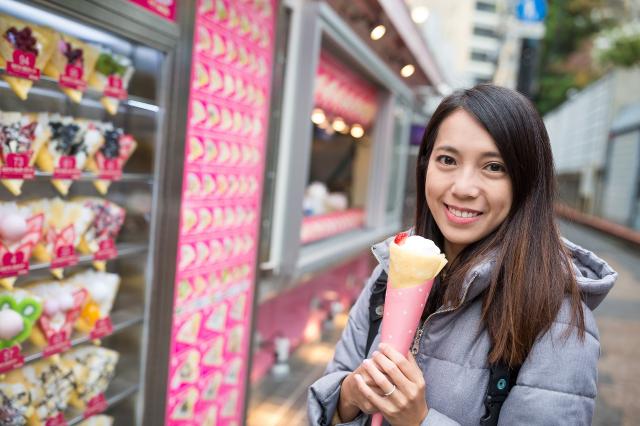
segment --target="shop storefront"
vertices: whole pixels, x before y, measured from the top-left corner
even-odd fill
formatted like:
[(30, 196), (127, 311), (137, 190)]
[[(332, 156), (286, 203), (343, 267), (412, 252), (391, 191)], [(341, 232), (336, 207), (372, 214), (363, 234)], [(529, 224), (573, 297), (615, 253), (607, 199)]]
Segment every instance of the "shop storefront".
[[(401, 229), (410, 124), (415, 108), (413, 88), (361, 38), (333, 2), (256, 0), (128, 0), (71, 2), (66, 0), (0, 1), (0, 339), (0, 418), (7, 424), (49, 425), (243, 425), (250, 387), (274, 366), (277, 339), (290, 349), (317, 337), (324, 320), (353, 302), (372, 266), (367, 246)], [(422, 72), (422, 84), (437, 84)], [(389, 13), (375, 1), (377, 13)]]

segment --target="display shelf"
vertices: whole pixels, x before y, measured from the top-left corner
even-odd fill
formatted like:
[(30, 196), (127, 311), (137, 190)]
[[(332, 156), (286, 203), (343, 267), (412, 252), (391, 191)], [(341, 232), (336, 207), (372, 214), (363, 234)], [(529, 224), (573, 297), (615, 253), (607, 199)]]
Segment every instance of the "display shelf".
[[(146, 183), (152, 186), (153, 182), (153, 177), (151, 174), (139, 173), (123, 173), (121, 178), (112, 181), (113, 183), (122, 182), (139, 182)], [(79, 178), (73, 180), (75, 181), (93, 181), (99, 179), (98, 175), (94, 173), (83, 172)], [(44, 180), (53, 179), (53, 173), (49, 172), (35, 171), (35, 180)]]
[[(113, 331), (111, 335), (116, 334), (128, 328), (139, 324), (144, 321), (144, 316), (142, 312), (129, 309), (123, 309), (114, 312), (111, 314), (111, 318), (113, 326)], [(28, 351), (23, 354), (25, 364), (35, 361), (43, 357), (43, 352), (34, 347), (32, 351)], [(75, 333), (71, 340), (71, 346), (74, 347), (82, 344), (91, 341), (90, 335), (85, 333)]]
[[(148, 244), (136, 244), (126, 243), (124, 244), (119, 244), (115, 247), (117, 247), (118, 254), (116, 258), (143, 253), (148, 250)], [(94, 260), (93, 254), (86, 255), (78, 255), (78, 264), (74, 266), (90, 265)], [(46, 262), (40, 263), (30, 264), (29, 271), (34, 271), (45, 270), (50, 269), (50, 263)]]
[[(107, 410), (136, 393), (139, 389), (139, 384), (129, 381), (118, 376), (114, 378), (105, 394), (107, 405)], [(69, 426), (76, 425), (85, 420), (84, 415), (76, 410), (70, 410), (67, 416), (67, 425)]]
[[(39, 80), (35, 82), (33, 88), (29, 91), (34, 94), (66, 97), (56, 80), (50, 77), (42, 75)], [(127, 99), (121, 101), (121, 104), (134, 108), (155, 112), (159, 112), (159, 106), (152, 100), (140, 97), (129, 95)], [(83, 99), (79, 104), (89, 106), (98, 106), (102, 108), (100, 102), (100, 98), (104, 97), (103, 93), (88, 87), (83, 93)], [(12, 90), (3, 79), (0, 83), (0, 89)], [(0, 68), (0, 76), (6, 73), (4, 68)]]

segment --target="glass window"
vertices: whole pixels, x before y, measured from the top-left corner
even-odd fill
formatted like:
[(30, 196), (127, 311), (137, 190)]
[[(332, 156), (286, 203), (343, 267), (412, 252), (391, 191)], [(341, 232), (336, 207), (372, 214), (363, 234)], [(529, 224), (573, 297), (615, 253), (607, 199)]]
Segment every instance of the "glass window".
[(493, 3), (486, 2), (482, 1), (477, 1), (476, 4), (476, 10), (483, 11), (491, 12), (495, 12), (496, 10), (496, 5)]
[(494, 38), (499, 38), (499, 34), (494, 30), (489, 28), (478, 27), (474, 27), (473, 32), (474, 35), (487, 37)]

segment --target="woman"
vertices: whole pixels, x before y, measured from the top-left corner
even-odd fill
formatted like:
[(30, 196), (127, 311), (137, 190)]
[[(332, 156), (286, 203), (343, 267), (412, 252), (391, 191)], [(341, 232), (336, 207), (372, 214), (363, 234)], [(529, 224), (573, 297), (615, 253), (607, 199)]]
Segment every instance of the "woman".
[(520, 372), (499, 413), (500, 425), (590, 425), (594, 407), (599, 349), (598, 333), (592, 310), (600, 303), (612, 286), (617, 274), (597, 256), (561, 238), (554, 220), (554, 175), (552, 154), (545, 126), (532, 104), (523, 96), (511, 90), (490, 85), (481, 85), (457, 92), (444, 99), (429, 121), (419, 152), (417, 166), (418, 200), (414, 233), (433, 240), (442, 248), (449, 262), (432, 289), (414, 345), (414, 354), (401, 354), (375, 339), (369, 353), (365, 353), (369, 319), (369, 304), (373, 283), (388, 266), (389, 240), (372, 247), (379, 264), (350, 313), (349, 321), (324, 376), (310, 387), (308, 406), (310, 423), (316, 425), (344, 424), (365, 425), (370, 413), (381, 412), (390, 425), (478, 425), (484, 414), (490, 365), (502, 364)]

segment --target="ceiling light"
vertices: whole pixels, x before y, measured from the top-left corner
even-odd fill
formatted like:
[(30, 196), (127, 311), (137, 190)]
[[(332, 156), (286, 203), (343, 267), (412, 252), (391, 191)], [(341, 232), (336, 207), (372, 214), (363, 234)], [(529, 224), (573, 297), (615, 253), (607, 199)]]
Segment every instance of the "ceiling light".
[(326, 121), (326, 117), (322, 109), (318, 108), (314, 108), (312, 112), (311, 117), (312, 122), (317, 125), (319, 125)]
[(358, 124), (354, 124), (352, 127), (350, 132), (351, 136), (357, 139), (361, 138), (364, 134), (364, 130), (362, 126)]
[(419, 6), (412, 9), (411, 14), (412, 20), (417, 24), (421, 24), (427, 21), (427, 20), (429, 16), (429, 10), (427, 7), (423, 6)]
[(341, 133), (345, 131), (347, 128), (347, 126), (345, 122), (341, 117), (336, 117), (332, 124), (332, 128), (336, 131)]
[(371, 39), (375, 41), (380, 39), (384, 36), (386, 32), (386, 28), (384, 25), (380, 24), (381, 25), (378, 25), (372, 29), (370, 35)]
[(403, 77), (407, 78), (414, 74), (415, 70), (415, 67), (411, 64), (407, 64), (401, 69), (400, 73)]

